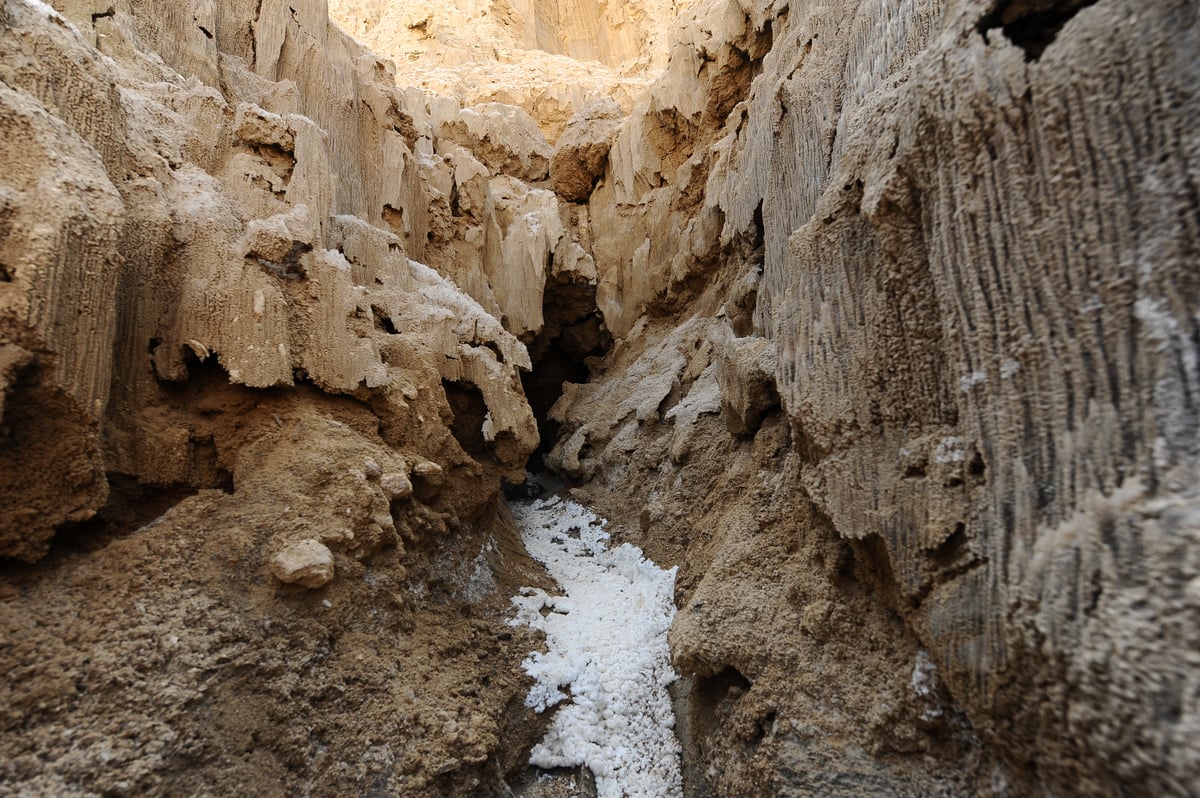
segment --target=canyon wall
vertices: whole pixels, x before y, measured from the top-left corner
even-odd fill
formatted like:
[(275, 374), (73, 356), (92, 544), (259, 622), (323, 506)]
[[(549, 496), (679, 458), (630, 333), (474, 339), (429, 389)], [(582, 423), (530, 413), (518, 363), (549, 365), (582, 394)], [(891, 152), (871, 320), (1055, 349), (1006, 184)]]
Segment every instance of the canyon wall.
[[(508, 594), (541, 579), (497, 509), (502, 478), (520, 482), (539, 433), (520, 381), (531, 365), (527, 347), (497, 319), (506, 315), (517, 334), (541, 329), (541, 284), (516, 297), (500, 260), (517, 251), (543, 285), (547, 252), (563, 239), (555, 194), (524, 182), (546, 178), (550, 150), (528, 115), (459, 111), (397, 87), (390, 66), (332, 26), (324, 3), (59, 3), (7, 0), (0, 9), (0, 414), (0, 667), (3, 671), (0, 782), (20, 794), (465, 794), (524, 775), (523, 753), (542, 725), (521, 703), (525, 686), (517, 663), (536, 642), (505, 627)], [(458, 263), (487, 309), (430, 265)]]
[[(1195, 4), (964, 2), (706, 3), (680, 25), (688, 40), (613, 143), (604, 176), (589, 201), (601, 311), (619, 341), (592, 384), (570, 388), (552, 413), (562, 432), (550, 459), (662, 561), (685, 563), (673, 644), (678, 666), (695, 677), (691, 742), (711, 794), (1190, 794), (1196, 792), (1197, 668), (1197, 284), (1197, 30)], [(914, 755), (951, 756), (965, 746), (969, 785), (937, 786)]]
[(506, 625), (508, 594), (543, 578), (520, 549), (499, 496), (541, 442), (546, 462), (661, 565), (680, 569), (672, 644), (688, 795), (1189, 795), (1200, 791), (1198, 420), (1200, 35), (1193, 2), (1112, 0), (498, 2), (473, 6), (335, 1), (199, 3), (3, 0), (0, 20), (0, 553), (1, 781), (31, 794), (500, 795), (522, 790), (526, 753), (544, 724), (523, 707), (519, 661), (538, 641)]

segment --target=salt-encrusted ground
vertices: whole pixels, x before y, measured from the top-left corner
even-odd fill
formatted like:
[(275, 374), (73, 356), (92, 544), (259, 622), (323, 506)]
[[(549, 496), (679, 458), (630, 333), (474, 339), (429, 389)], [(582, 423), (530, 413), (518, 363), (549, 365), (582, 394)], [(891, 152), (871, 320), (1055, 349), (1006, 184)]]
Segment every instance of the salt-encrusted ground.
[(603, 521), (579, 504), (557, 497), (514, 506), (513, 511), (530, 554), (544, 564), (563, 592), (552, 596), (539, 589), (527, 589), (512, 599), (518, 614), (511, 622), (545, 631), (547, 652), (532, 652), (522, 665), (536, 681), (525, 702), (540, 712), (563, 701), (544, 740), (532, 750), (530, 763), (543, 769), (584, 765), (596, 775), (598, 798), (668, 798), (681, 795), (680, 748), (674, 734), (674, 717), (667, 687), (677, 677), (670, 664), (667, 633), (675, 613), (673, 594), (676, 569), (664, 570), (645, 558), (641, 550), (626, 543), (609, 550)]

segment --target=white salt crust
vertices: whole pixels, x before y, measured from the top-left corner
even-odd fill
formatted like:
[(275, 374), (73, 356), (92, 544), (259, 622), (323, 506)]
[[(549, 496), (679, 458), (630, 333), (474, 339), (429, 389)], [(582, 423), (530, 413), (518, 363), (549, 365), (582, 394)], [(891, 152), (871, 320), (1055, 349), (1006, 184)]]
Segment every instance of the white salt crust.
[(558, 583), (563, 596), (528, 588), (512, 599), (518, 615), (509, 623), (529, 626), (545, 632), (548, 651), (531, 653), (522, 666), (536, 681), (525, 703), (540, 712), (564, 701), (543, 741), (532, 749), (530, 764), (544, 768), (586, 766), (595, 774), (599, 798), (681, 798), (680, 746), (674, 735), (674, 714), (667, 688), (677, 677), (670, 663), (667, 634), (675, 613), (673, 596), (676, 569), (663, 570), (644, 557), (641, 550), (626, 543), (608, 550), (604, 521), (577, 503), (557, 497), (512, 508), (528, 550)]

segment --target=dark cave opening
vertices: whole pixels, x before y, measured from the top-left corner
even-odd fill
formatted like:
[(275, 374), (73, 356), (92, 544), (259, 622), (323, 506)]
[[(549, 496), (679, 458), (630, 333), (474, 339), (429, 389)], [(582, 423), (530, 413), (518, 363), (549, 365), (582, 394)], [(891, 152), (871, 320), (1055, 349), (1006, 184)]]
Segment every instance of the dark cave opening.
[(1037, 61), (1056, 38), (1064, 26), (1082, 9), (1095, 4), (1096, 0), (1000, 0), (994, 6), (992, 11), (979, 22), (978, 31), (986, 37), (990, 31), (1000, 29), (1011, 42), (1024, 50), (1026, 61)]
[(530, 458), (528, 470), (535, 472), (545, 470), (545, 457), (552, 449), (559, 435), (559, 424), (550, 418), (551, 409), (561, 396), (567, 383), (582, 384), (589, 380), (597, 363), (609, 350), (613, 341), (596, 302), (596, 284), (556, 275), (547, 281), (543, 303), (543, 328), (535, 337), (526, 342), (533, 368), (522, 376), (523, 388), (537, 421), (540, 440), (539, 447)]
[(477, 459), (485, 457), (488, 451), (488, 444), (484, 436), (483, 427), (487, 413), (487, 405), (480, 390), (475, 386), (466, 382), (454, 382), (443, 380), (442, 385), (453, 415), (451, 426), (451, 432), (465, 452)]

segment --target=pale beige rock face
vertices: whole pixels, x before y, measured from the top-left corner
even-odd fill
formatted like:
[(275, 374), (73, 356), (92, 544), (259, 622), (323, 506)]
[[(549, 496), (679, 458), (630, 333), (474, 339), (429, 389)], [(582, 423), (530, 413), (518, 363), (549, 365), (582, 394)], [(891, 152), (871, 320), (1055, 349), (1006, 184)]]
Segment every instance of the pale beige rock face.
[(665, 73), (640, 102), (610, 149), (606, 170), (589, 203), (599, 283), (598, 300), (610, 330), (623, 336), (652, 305), (676, 310), (695, 297), (703, 283), (703, 276), (715, 263), (720, 251), (723, 209), (711, 202), (701, 205), (712, 163), (721, 149), (713, 145), (729, 113), (748, 90), (757, 65), (771, 46), (770, 30), (749, 25), (745, 12), (735, 0), (719, 0), (699, 4), (682, 16), (672, 30), (672, 59)]
[(426, 0), (332, 0), (329, 14), (344, 30), (371, 49), (394, 60), (400, 85), (419, 87), (438, 95), (453, 97), (466, 106), (492, 101), (522, 107), (536, 119), (549, 140), (555, 142), (572, 115), (599, 99), (612, 98), (628, 111), (665, 65), (668, 52), (666, 33), (676, 15), (691, 4), (691, 0), (495, 0), (482, 3), (433, 3)]
[(527, 182), (539, 182), (547, 177), (551, 150), (532, 117), (520, 107), (495, 103), (486, 103), (465, 108), (453, 118), (442, 121), (435, 132), (441, 146), (450, 143), (460, 145), (471, 151), (493, 174), (509, 175)]
[(505, 330), (530, 343), (542, 327), (547, 281), (553, 279), (593, 291), (597, 282), (585, 210), (565, 203), (546, 187), (552, 149), (528, 113), (517, 107), (489, 103), (463, 109), (455, 99), (431, 95), (411, 87), (400, 92), (396, 113), (404, 115), (404, 127), (414, 144), (404, 163), (405, 189), (393, 192), (384, 209), (382, 219), (423, 261), (450, 277), (487, 312), (501, 321)]

